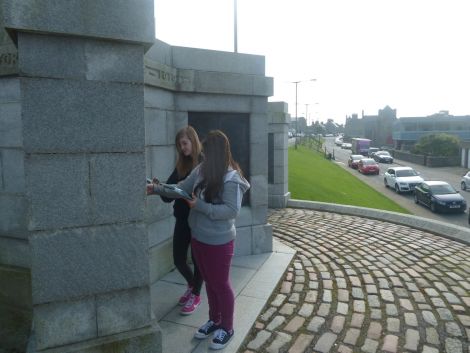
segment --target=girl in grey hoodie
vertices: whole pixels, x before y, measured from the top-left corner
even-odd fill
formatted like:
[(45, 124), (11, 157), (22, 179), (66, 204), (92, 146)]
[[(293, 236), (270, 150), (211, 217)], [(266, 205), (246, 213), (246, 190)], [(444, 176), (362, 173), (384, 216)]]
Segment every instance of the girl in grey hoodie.
[[(203, 339), (213, 334), (210, 349), (222, 349), (227, 345), (233, 336), (234, 293), (230, 281), (229, 272), (234, 250), (234, 240), (236, 235), (235, 220), (241, 208), (243, 194), (249, 189), (250, 185), (243, 176), (240, 167), (232, 158), (229, 141), (226, 135), (219, 130), (210, 131), (203, 143), (204, 161), (195, 168), (187, 178), (177, 185), (192, 196), (192, 200), (187, 200), (190, 210), (188, 221), (191, 231), (192, 238), (191, 243), (193, 252), (206, 286), (209, 306), (209, 320), (195, 332), (195, 338)], [(164, 189), (155, 183), (153, 189), (154, 193), (161, 194), (165, 193)]]

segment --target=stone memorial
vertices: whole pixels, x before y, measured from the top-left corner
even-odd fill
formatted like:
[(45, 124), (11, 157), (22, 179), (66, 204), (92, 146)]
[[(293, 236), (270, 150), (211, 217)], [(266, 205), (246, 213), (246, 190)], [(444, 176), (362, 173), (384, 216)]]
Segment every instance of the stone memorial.
[[(0, 352), (95, 353), (156, 353), (162, 350), (162, 337), (152, 306), (152, 284), (173, 269), (172, 250), (173, 219), (171, 206), (162, 202), (158, 196), (145, 196), (145, 177), (155, 176), (162, 180), (169, 176), (175, 164), (174, 137), (178, 129), (190, 123), (202, 137), (211, 129), (220, 128), (230, 137), (234, 155), (252, 186), (237, 220), (236, 256), (272, 252), (271, 226), (267, 222), (268, 204), (285, 205), (287, 176), (281, 169), (287, 155), (287, 145), (282, 135), (286, 130), (286, 107), (277, 105), (271, 110), (267, 101), (273, 90), (273, 80), (265, 75), (265, 62), (262, 56), (172, 46), (154, 38), (153, 1), (71, 0), (61, 2), (38, 0), (0, 0), (0, 289)], [(267, 182), (269, 173), (274, 173), (272, 182)], [(273, 170), (268, 173), (268, 159)]]

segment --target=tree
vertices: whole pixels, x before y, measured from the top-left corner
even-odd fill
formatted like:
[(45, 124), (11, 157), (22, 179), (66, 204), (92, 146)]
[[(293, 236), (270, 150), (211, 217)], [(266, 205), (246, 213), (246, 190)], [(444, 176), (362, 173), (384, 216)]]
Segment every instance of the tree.
[(323, 125), (318, 121), (315, 121), (314, 125), (313, 126), (313, 132), (316, 134), (323, 134), (325, 133), (325, 129)]
[(333, 119), (328, 119), (325, 125), (324, 126), (327, 134), (328, 133), (335, 134), (337, 129), (337, 125), (334, 123)]
[(447, 157), (454, 156), (458, 155), (460, 148), (460, 142), (459, 138), (453, 135), (442, 133), (438, 134), (432, 134), (421, 137), (419, 141), (414, 145), (412, 149), (412, 153), (419, 154), (434, 156), (442, 156)]

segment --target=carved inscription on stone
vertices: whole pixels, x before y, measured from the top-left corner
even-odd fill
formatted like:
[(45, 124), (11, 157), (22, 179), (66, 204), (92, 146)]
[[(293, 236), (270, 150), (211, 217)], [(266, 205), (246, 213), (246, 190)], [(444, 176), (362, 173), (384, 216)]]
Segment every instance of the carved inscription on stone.
[(145, 58), (144, 65), (144, 80), (146, 84), (175, 91), (192, 91), (194, 88), (194, 72), (191, 70), (180, 70)]
[(4, 29), (2, 27), (0, 30), (0, 76), (13, 74), (18, 73), (18, 55), (17, 50), (15, 46)]

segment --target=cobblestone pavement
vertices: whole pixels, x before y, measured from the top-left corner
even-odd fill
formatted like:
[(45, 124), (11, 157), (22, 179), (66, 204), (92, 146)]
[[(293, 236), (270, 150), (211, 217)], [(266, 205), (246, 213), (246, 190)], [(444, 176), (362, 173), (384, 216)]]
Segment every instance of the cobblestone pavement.
[(432, 234), (404, 226), (352, 216), (298, 209), (288, 209), (272, 211), (270, 218), (276, 238), (297, 250), (291, 265), (252, 328), (239, 352), (243, 353), (260, 352), (342, 352), (383, 352), (468, 353), (470, 345), (470, 247)]

